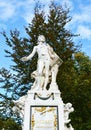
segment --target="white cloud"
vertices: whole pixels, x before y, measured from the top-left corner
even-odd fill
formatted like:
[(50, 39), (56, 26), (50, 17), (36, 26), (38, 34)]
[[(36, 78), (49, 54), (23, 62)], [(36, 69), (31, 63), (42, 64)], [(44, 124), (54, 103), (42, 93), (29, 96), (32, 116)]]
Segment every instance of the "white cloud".
[(30, 8), (30, 11), (33, 4), (34, 6), (34, 0), (24, 0), (26, 1), (21, 0), (17, 1), (17, 0), (10, 1), (12, 0), (3, 0), (5, 1), (0, 0), (0, 19), (4, 21), (6, 21), (10, 19), (13, 19), (16, 15), (18, 17), (23, 15), (23, 14), (27, 12), (25, 11), (29, 11)]
[[(91, 9), (91, 4), (90, 6), (84, 7), (80, 10), (82, 11), (78, 10), (80, 11), (76, 13), (75, 11), (73, 14), (72, 24), (73, 23), (77, 24), (81, 23), (79, 24), (84, 23), (91, 23), (91, 13), (90, 15)], [(90, 9), (87, 9), (88, 8)]]
[[(25, 1), (21, 0), (17, 1), (18, 0), (11, 0), (13, 1), (9, 0), (3, 0), (5, 1), (0, 0), (0, 15), (1, 13), (0, 18), (1, 20), (5, 21), (19, 17), (20, 17), (24, 18), (27, 23), (31, 22), (32, 16), (33, 18), (33, 14), (35, 3), (38, 1), (36, 0), (23, 0)], [(49, 11), (49, 5), (51, 1), (52, 0), (39, 0), (42, 5), (46, 5), (44, 7), (44, 11), (45, 11), (47, 15)], [(73, 5), (72, 4), (70, 0), (62, 0), (65, 2), (69, 5)], [(61, 3), (60, 2), (59, 0), (55, 0), (53, 1), (57, 2)]]
[(91, 39), (91, 29), (89, 27), (81, 25), (79, 25), (77, 31), (78, 35), (79, 33), (82, 39), (89, 39), (87, 40)]
[[(80, 34), (80, 35), (82, 39), (86, 39), (91, 40), (91, 13), (90, 15), (91, 9), (91, 4), (87, 4), (83, 2), (80, 0), (78, 1), (80, 2), (76, 1), (78, 3), (75, 3), (71, 6), (73, 6), (72, 14), (71, 12), (72, 20), (71, 22), (67, 24), (67, 28), (70, 28), (74, 33), (79, 34)], [(68, 1), (73, 1), (71, 0), (70, 0)]]
[(74, 14), (73, 18), (72, 23), (80, 24), (83, 23), (87, 23), (91, 22), (91, 19), (89, 14), (82, 12), (84, 13), (78, 14)]
[(5, 1), (0, 1), (0, 19), (2, 20), (6, 20), (10, 18), (14, 15), (15, 11), (15, 10), (14, 6), (10, 3), (4, 2)]

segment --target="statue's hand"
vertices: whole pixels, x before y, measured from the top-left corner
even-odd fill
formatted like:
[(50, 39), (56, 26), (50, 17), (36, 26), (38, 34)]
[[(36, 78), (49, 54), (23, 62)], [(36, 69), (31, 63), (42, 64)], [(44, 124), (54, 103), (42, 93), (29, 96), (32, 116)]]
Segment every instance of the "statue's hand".
[(23, 61), (27, 61), (28, 60), (27, 57), (23, 57), (19, 60)]

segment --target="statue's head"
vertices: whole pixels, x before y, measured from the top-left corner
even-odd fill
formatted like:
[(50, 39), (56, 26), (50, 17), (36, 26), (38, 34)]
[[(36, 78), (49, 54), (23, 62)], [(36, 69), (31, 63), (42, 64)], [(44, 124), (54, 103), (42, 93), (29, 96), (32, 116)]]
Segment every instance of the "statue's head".
[(38, 38), (38, 42), (43, 42), (44, 43), (45, 42), (45, 38), (44, 35), (39, 35)]
[(70, 103), (68, 103), (66, 104), (67, 108), (71, 108), (72, 106), (72, 104)]

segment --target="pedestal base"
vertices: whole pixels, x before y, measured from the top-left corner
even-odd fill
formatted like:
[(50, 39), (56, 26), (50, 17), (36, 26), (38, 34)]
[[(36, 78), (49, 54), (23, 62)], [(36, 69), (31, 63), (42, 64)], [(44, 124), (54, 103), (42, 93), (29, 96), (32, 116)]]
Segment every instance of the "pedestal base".
[(23, 130), (64, 130), (64, 111), (63, 107), (64, 105), (62, 99), (60, 97), (60, 92), (58, 91), (29, 91), (25, 102), (25, 106), (24, 119), (24, 125)]

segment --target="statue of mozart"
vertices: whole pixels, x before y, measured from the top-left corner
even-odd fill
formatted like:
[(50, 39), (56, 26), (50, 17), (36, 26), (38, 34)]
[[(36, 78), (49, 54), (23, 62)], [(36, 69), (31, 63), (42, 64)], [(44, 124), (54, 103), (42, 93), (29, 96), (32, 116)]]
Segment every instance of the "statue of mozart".
[(37, 69), (37, 70), (32, 73), (31, 76), (33, 78), (35, 78), (35, 82), (33, 84), (32, 89), (37, 90), (46, 90), (47, 85), (50, 81), (51, 79), (51, 85), (50, 83), (51, 88), (53, 84), (54, 85), (57, 87), (56, 79), (58, 71), (59, 66), (61, 65), (63, 61), (60, 59), (58, 55), (54, 52), (52, 47), (46, 43), (45, 38), (43, 35), (39, 35), (38, 39), (37, 46), (34, 47), (32, 53), (28, 56), (21, 58), (22, 61), (27, 61), (31, 59), (35, 54), (36, 53), (38, 54)]

